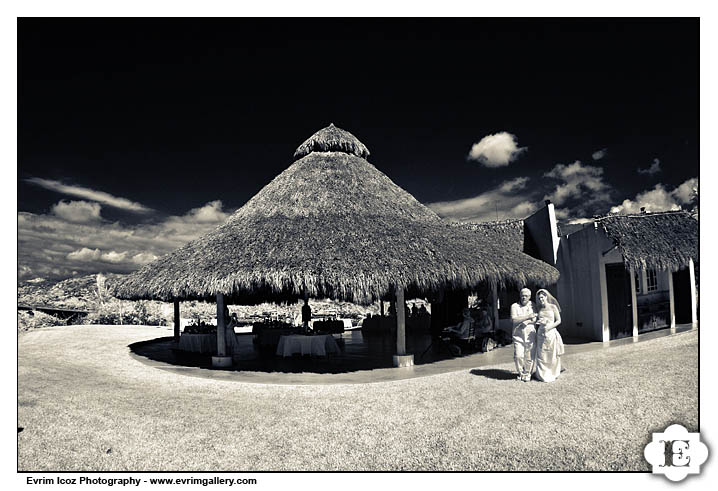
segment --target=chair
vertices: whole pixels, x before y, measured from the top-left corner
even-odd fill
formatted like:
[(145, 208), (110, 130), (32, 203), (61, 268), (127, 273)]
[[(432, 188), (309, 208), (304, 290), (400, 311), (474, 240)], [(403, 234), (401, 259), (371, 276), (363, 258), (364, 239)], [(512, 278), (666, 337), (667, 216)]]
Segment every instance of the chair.
[(476, 322), (474, 321), (470, 323), (468, 333), (466, 337), (458, 337), (458, 336), (449, 334), (445, 339), (443, 338), (445, 342), (449, 341), (456, 345), (461, 349), (460, 353), (466, 351), (474, 351), (478, 348), (477, 344), (476, 329)]
[(440, 353), (443, 349), (449, 356), (456, 356), (456, 353), (452, 352), (451, 346), (455, 346), (460, 352), (460, 348), (448, 342), (450, 338), (442, 334), (438, 335), (432, 335), (431, 342), (426, 349), (422, 353), (419, 358), (421, 360), (435, 345), (437, 349)]
[(432, 342), (421, 355), (420, 360), (435, 344), (439, 350), (444, 349), (450, 356), (460, 356), (465, 351), (475, 351), (477, 348), (477, 340), (475, 332), (475, 322), (470, 322), (469, 329), (466, 337), (459, 337), (452, 332), (444, 330), (441, 334), (436, 335), (432, 337)]

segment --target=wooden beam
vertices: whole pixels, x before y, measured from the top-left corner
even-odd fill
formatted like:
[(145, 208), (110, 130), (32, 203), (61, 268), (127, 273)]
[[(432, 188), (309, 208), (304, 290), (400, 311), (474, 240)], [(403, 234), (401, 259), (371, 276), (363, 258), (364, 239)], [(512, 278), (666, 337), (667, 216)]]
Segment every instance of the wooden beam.
[(689, 262), (690, 291), (691, 297), (691, 311), (692, 327), (697, 327), (698, 320), (697, 317), (697, 304), (696, 291), (695, 270), (694, 263), (692, 259), (690, 259)]
[(397, 287), (395, 295), (395, 305), (397, 324), (397, 355), (406, 355), (405, 328), (405, 307), (404, 292), (403, 288)]
[(217, 341), (217, 357), (225, 357), (226, 355), (225, 324), (224, 313), (225, 304), (224, 295), (221, 293), (217, 293)]
[(496, 281), (491, 283), (492, 307), (493, 327), (495, 331), (499, 329), (500, 319), (499, 321), (498, 289)]
[(638, 334), (638, 319), (637, 306), (636, 287), (635, 276), (636, 278), (635, 270), (633, 266), (631, 266), (629, 271), (630, 277), (631, 298), (632, 316), (632, 336), (637, 338)]
[(175, 342), (179, 343), (180, 333), (180, 311), (179, 300), (174, 300), (174, 338)]
[(669, 270), (667, 270), (668, 279), (669, 295), (669, 327), (673, 330), (675, 330), (675, 303), (674, 292), (673, 273)]

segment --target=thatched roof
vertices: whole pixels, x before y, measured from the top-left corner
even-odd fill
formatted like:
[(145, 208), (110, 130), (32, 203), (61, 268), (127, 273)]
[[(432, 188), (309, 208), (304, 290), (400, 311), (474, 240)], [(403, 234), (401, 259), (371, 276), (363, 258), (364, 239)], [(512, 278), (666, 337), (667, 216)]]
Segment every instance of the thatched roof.
[(626, 265), (637, 269), (641, 267), (675, 271), (687, 266), (690, 258), (698, 263), (698, 221), (685, 211), (649, 213), (634, 215), (611, 215), (594, 219), (605, 231), (607, 236), (612, 240), (620, 252)]
[(524, 254), (503, 248), (486, 239), (478, 244), (475, 233), (451, 227), (358, 154), (368, 155), (368, 150), (352, 134), (331, 126), (318, 132), (297, 150), (298, 159), (216, 229), (147, 265), (114, 287), (116, 296), (131, 299), (150, 298), (164, 300), (208, 299), (221, 292), (229, 296), (231, 302), (249, 304), (265, 301), (294, 301), (306, 292), (313, 297), (324, 297), (366, 304), (385, 296), (398, 285), (415, 294), (447, 286), (467, 288), (485, 281), (521, 284), (551, 284), (559, 278), (557, 270)]
[(294, 154), (294, 160), (297, 160), (314, 152), (341, 152), (355, 155), (366, 160), (370, 154), (366, 146), (350, 133), (331, 124), (329, 126), (318, 131), (311, 136), (302, 144), (297, 149)]
[(524, 221), (521, 219), (510, 219), (510, 220), (483, 222), (455, 222), (451, 225), (470, 230), (491, 243), (499, 245), (507, 249), (518, 251), (524, 251)]

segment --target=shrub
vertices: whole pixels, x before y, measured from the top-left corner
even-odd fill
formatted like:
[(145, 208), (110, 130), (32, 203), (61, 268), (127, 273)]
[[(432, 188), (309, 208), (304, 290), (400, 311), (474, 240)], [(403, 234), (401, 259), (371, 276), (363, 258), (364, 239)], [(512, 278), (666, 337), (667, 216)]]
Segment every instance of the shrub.
[(172, 321), (171, 305), (163, 304), (162, 302), (144, 301), (122, 301), (111, 297), (100, 304), (99, 301), (95, 307), (95, 311), (88, 314), (86, 320), (88, 324), (137, 325), (170, 325)]
[(18, 311), (18, 331), (27, 331), (38, 328), (62, 325), (66, 325), (66, 321), (45, 313), (38, 311)]

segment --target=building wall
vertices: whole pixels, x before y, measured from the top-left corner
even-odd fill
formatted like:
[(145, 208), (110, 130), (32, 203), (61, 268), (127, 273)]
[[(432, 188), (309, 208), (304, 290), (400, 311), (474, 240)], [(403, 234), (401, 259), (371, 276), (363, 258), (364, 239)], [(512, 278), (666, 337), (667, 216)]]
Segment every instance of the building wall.
[(556, 219), (553, 204), (549, 203), (532, 215), (524, 220), (524, 230), (525, 244), (531, 244), (530, 248), (534, 247), (538, 250), (532, 251), (524, 251), (541, 260), (553, 266), (556, 264), (556, 253), (559, 242)]
[[(622, 256), (602, 229), (589, 224), (583, 229), (561, 238), (557, 255), (557, 267), (561, 275), (557, 287), (557, 296), (562, 307), (562, 334), (599, 341), (608, 341), (610, 337), (610, 325), (611, 321), (608, 310), (608, 296), (605, 273), (606, 264), (623, 264)], [(638, 280), (641, 284), (641, 292), (635, 296), (636, 308), (635, 326), (642, 332), (646, 327), (639, 321), (638, 314), (644, 311), (647, 304), (653, 305), (670, 301), (669, 280), (670, 271), (657, 271), (657, 291), (646, 294), (646, 271), (641, 269), (638, 273)], [(670, 317), (666, 315), (667, 323), (658, 321), (658, 327), (670, 324)]]
[(602, 231), (594, 228), (593, 224), (589, 224), (583, 229), (565, 237), (559, 237), (556, 224), (554, 205), (550, 203), (524, 220), (525, 248), (532, 249), (525, 251), (538, 259), (555, 266), (560, 272), (560, 278), (557, 284), (547, 288), (555, 295), (561, 306), (562, 322), (558, 331), (564, 336), (596, 340), (603, 340), (604, 320), (608, 315), (603, 313), (608, 307), (602, 303), (601, 284), (605, 290), (605, 271), (601, 271), (601, 246), (605, 250), (611, 248), (611, 243)]
[[(524, 220), (525, 249), (527, 253), (556, 267), (560, 273), (558, 284), (548, 287), (560, 303), (562, 321), (558, 331), (564, 336), (608, 342), (610, 338), (607, 286), (606, 281), (606, 264), (623, 264), (623, 257), (599, 225), (587, 223), (584, 228), (565, 236), (558, 237), (553, 204), (549, 204)], [(638, 271), (642, 291), (634, 297), (634, 335), (644, 326), (638, 326), (640, 314), (645, 316), (645, 305), (663, 303), (672, 297), (671, 273), (667, 271), (657, 271), (658, 290), (654, 293), (646, 294), (646, 271)], [(692, 309), (693, 325), (697, 324), (695, 293), (692, 293), (693, 302)], [(695, 283), (687, 287), (695, 292)], [(665, 310), (663, 304), (659, 310)]]
[(606, 257), (602, 253), (612, 248), (612, 243), (601, 229), (595, 228), (592, 223), (568, 236), (561, 237), (557, 253), (557, 268), (561, 274), (557, 287), (557, 298), (562, 308), (562, 324), (560, 328), (561, 335), (601, 341), (605, 340), (607, 329), (607, 311), (605, 269), (605, 263), (615, 261), (610, 252)]

